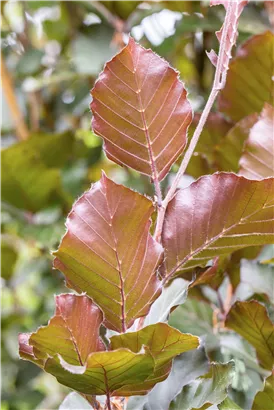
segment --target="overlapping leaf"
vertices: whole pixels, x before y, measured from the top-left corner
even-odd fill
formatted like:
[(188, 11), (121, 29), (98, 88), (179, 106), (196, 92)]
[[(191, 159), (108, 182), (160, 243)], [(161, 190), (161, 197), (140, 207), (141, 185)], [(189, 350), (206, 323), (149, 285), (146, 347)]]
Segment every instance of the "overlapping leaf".
[(240, 174), (251, 179), (262, 179), (268, 177), (274, 176), (274, 107), (268, 104), (266, 104), (257, 123), (252, 128), (245, 144), (245, 150), (240, 160)]
[(264, 368), (272, 370), (274, 362), (274, 326), (269, 318), (265, 307), (256, 301), (251, 301), (247, 302), (237, 302), (233, 305), (228, 314), (225, 322), (226, 326), (234, 330), (247, 340), (251, 344), (255, 347), (259, 361)]
[(184, 387), (182, 391), (171, 405), (170, 409), (175, 410), (187, 410), (203, 408), (203, 409), (207, 408), (211, 404), (218, 404), (224, 400), (227, 395), (227, 387), (231, 384), (234, 373), (233, 361), (225, 364), (213, 363), (212, 362), (210, 372), (194, 381), (188, 385)]
[(160, 283), (156, 276), (156, 270), (162, 259), (162, 247), (151, 236), (149, 232), (150, 224), (150, 217), (154, 209), (152, 202), (139, 194), (116, 184), (103, 175), (101, 179), (75, 203), (66, 223), (67, 231), (55, 256), (54, 266), (64, 273), (68, 281), (69, 286), (87, 293), (103, 310), (107, 327), (119, 331), (124, 331), (131, 326), (135, 319), (144, 315), (148, 312), (151, 304), (160, 293)]
[(121, 165), (125, 165), (151, 177), (153, 181), (163, 179), (174, 162), (182, 152), (185, 146), (187, 129), (192, 119), (192, 111), (186, 96), (186, 90), (178, 78), (178, 73), (170, 67), (168, 63), (152, 52), (143, 48), (130, 38), (128, 45), (106, 65), (104, 70), (99, 77), (92, 91), (93, 100), (91, 104), (93, 115), (92, 125), (94, 132), (104, 139), (106, 152), (109, 158)]
[(265, 381), (265, 385), (263, 391), (257, 393), (257, 395), (256, 395), (252, 406), (252, 410), (256, 410), (269, 409), (273, 408), (274, 404), (274, 374), (270, 375)]
[(273, 68), (273, 64), (271, 56), (273, 51), (274, 43), (274, 34), (269, 31), (252, 37), (238, 49), (236, 57), (231, 61), (225, 87), (220, 93), (219, 104), (219, 109), (230, 116), (236, 122), (251, 113), (260, 113), (266, 101), (271, 104), (273, 100), (273, 93), (272, 78), (274, 73)]
[(136, 332), (132, 332), (111, 337), (111, 345), (112, 349), (127, 348), (136, 353), (139, 352), (143, 345), (147, 346), (155, 361), (155, 366), (153, 374), (143, 383), (132, 387), (132, 393), (136, 395), (139, 394), (143, 394), (150, 389), (157, 383), (166, 379), (170, 371), (173, 357), (189, 350), (196, 349), (199, 345), (199, 339), (196, 337), (189, 334), (184, 334), (164, 323), (156, 323), (158, 324), (148, 326)]
[(187, 188), (178, 191), (168, 206), (163, 229), (163, 245), (166, 250), (166, 258), (163, 266), (163, 270), (168, 279), (174, 276), (178, 270), (182, 272), (198, 266), (204, 266), (207, 261), (221, 255), (227, 254), (245, 247), (273, 243), (273, 226), (274, 222), (273, 213), (274, 202), (273, 193), (273, 178), (260, 181), (252, 181), (236, 175), (227, 173), (220, 173), (209, 176), (202, 177)]
[[(234, 0), (233, 2), (226, 0), (211, 0), (210, 6), (223, 5), (226, 9), (228, 13), (229, 5), (231, 3), (231, 14), (226, 18), (229, 18), (229, 23), (227, 33), (222, 46), (220, 53), (223, 53), (222, 60), (222, 66), (224, 71), (228, 70), (229, 62), (231, 56), (231, 52), (232, 48), (236, 42), (238, 34), (237, 28), (239, 18), (244, 8), (248, 1), (246, 0)], [(208, 55), (213, 65), (217, 65), (218, 58), (222, 57), (220, 55), (218, 57), (212, 49)], [(224, 25), (220, 30), (215, 33), (220, 43), (221, 42), (222, 34), (224, 29)]]

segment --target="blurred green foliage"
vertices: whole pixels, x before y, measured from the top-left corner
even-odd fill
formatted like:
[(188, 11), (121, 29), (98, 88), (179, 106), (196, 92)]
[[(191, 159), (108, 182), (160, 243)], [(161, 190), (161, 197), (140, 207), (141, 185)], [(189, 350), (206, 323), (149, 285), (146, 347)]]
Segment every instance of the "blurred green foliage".
[[(32, 331), (41, 324), (46, 324), (54, 309), (53, 294), (66, 291), (61, 273), (52, 270), (52, 250), (56, 249), (65, 229), (64, 223), (66, 215), (77, 197), (95, 181), (99, 179), (102, 169), (117, 182), (153, 196), (153, 190), (149, 180), (129, 169), (119, 167), (107, 160), (103, 153), (101, 140), (90, 130), (91, 113), (89, 109), (90, 91), (105, 62), (117, 52), (128, 35), (132, 35), (146, 47), (150, 47), (177, 68), (189, 92), (189, 97), (195, 110), (201, 109), (210, 90), (213, 70), (204, 50), (217, 49), (217, 42), (214, 32), (221, 27), (224, 12), (222, 8), (209, 9), (203, 2), (194, 1), (164, 2), (110, 1), (96, 2), (78, 1), (2, 1), (1, 6), (2, 57), (13, 83), (12, 91), (6, 92), (4, 85), (8, 78), (2, 78), (2, 242), (1, 246), (2, 256), (2, 410), (56, 409), (68, 392), (50, 376), (42, 372), (32, 364), (18, 360), (17, 333)], [(212, 332), (212, 303), (202, 306), (204, 302), (192, 299), (172, 315), (170, 323), (184, 331), (199, 335)], [(249, 4), (240, 20), (240, 42), (269, 28), (269, 19), (262, 3)], [(21, 141), (17, 122), (11, 103), (11, 92), (15, 97), (28, 131), (28, 140)], [(208, 172), (208, 168), (204, 169), (203, 155), (199, 154), (193, 161), (194, 172), (189, 172), (195, 177)], [(218, 133), (209, 135), (200, 149), (212, 159), (209, 143), (218, 137)], [(250, 403), (250, 399), (242, 397), (247, 389), (245, 385), (239, 394), (239, 387), (235, 386), (233, 400), (240, 395), (240, 404)], [(212, 357), (217, 355), (214, 344), (209, 350)], [(193, 319), (190, 329), (188, 322), (190, 312)], [(165, 189), (169, 182), (168, 178), (163, 184)], [(188, 318), (180, 321), (180, 314)], [(205, 318), (202, 323), (196, 319)], [(228, 354), (229, 359), (235, 356)]]

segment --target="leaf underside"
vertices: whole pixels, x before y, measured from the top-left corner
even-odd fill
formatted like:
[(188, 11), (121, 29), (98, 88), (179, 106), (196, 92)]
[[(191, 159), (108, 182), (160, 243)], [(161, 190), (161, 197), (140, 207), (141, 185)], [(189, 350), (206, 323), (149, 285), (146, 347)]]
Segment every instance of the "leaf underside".
[(272, 370), (274, 362), (274, 327), (268, 315), (265, 307), (256, 301), (250, 301), (246, 302), (236, 302), (232, 307), (228, 313), (225, 325), (238, 333), (243, 337), (251, 344), (253, 345), (256, 350), (259, 361), (264, 368)]
[(270, 178), (262, 181), (252, 181), (231, 173), (219, 173), (202, 177), (187, 188), (178, 191), (168, 206), (163, 229), (163, 245), (166, 250), (166, 256), (163, 268), (165, 274), (170, 278), (174, 276), (177, 271), (182, 272), (198, 266), (204, 266), (209, 260), (221, 255), (224, 255), (245, 247), (262, 245), (273, 242), (274, 236), (273, 231), (274, 227), (273, 206), (274, 208), (273, 187), (274, 179)]
[(117, 55), (105, 65), (104, 71), (100, 75), (91, 93), (93, 98), (91, 105), (93, 115), (92, 126), (95, 133), (104, 139), (106, 153), (109, 158), (120, 165), (125, 165), (151, 177), (153, 181), (163, 179), (186, 145), (186, 137), (187, 129), (192, 119), (192, 111), (186, 96), (186, 91), (183, 84), (178, 78), (178, 73), (165, 61), (150, 50), (146, 50), (130, 38), (128, 45)]
[(156, 271), (162, 260), (162, 247), (151, 236), (149, 232), (150, 224), (150, 217), (154, 209), (152, 202), (148, 199), (122, 186), (116, 184), (103, 175), (101, 179), (75, 203), (66, 223), (67, 231), (55, 255), (54, 266), (66, 275), (68, 286), (87, 293), (103, 311), (105, 316), (105, 325), (109, 328), (119, 332), (124, 331), (133, 324), (134, 320), (148, 313), (151, 304), (161, 292), (161, 284), (156, 275)]

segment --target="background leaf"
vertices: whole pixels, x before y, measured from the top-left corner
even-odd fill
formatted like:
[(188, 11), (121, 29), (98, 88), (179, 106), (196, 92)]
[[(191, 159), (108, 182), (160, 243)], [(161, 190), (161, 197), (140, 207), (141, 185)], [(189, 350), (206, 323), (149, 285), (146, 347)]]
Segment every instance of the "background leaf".
[(153, 181), (163, 179), (174, 162), (182, 152), (186, 143), (186, 132), (192, 118), (192, 112), (183, 84), (179, 81), (177, 72), (170, 67), (168, 63), (161, 59), (150, 50), (145, 50), (130, 37), (128, 45), (106, 65), (104, 71), (99, 77), (92, 92), (93, 100), (91, 104), (93, 115), (92, 127), (95, 133), (103, 138), (105, 143), (104, 147), (109, 158), (121, 165), (125, 165), (151, 177)]
[(273, 373), (272, 375), (268, 377), (265, 381), (264, 391), (258, 392), (255, 398), (252, 406), (252, 410), (259, 410), (271, 408), (274, 404), (274, 377)]
[(247, 340), (255, 347), (259, 361), (264, 368), (271, 370), (274, 363), (274, 326), (269, 318), (265, 307), (256, 301), (252, 301), (248, 302), (236, 302), (228, 313), (225, 325), (234, 330)]
[(156, 278), (156, 271), (162, 259), (162, 247), (151, 236), (149, 232), (150, 223), (149, 219), (154, 209), (151, 201), (135, 192), (116, 184), (103, 175), (101, 179), (75, 203), (66, 223), (67, 231), (55, 256), (54, 266), (62, 271), (68, 280), (68, 285), (73, 288), (85, 292), (100, 306), (104, 313), (106, 326), (113, 330), (124, 331), (133, 324), (134, 320), (148, 313), (151, 304), (159, 295), (161, 291), (160, 281)]

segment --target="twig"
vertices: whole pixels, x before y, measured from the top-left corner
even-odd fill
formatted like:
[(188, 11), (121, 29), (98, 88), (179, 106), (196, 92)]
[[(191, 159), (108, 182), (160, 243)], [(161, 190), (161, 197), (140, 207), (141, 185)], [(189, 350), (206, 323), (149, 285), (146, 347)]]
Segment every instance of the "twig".
[(22, 113), (18, 104), (15, 94), (13, 82), (10, 74), (6, 66), (3, 56), (1, 52), (1, 81), (4, 93), (10, 110), (14, 121), (17, 136), (19, 140), (25, 140), (29, 137), (29, 132)]
[[(199, 121), (179, 169), (173, 182), (162, 204), (162, 206), (159, 210), (154, 236), (157, 241), (161, 243), (161, 237), (166, 209), (168, 204), (173, 197), (179, 185), (179, 183), (186, 170), (194, 151), (207, 119), (213, 105), (218, 94), (225, 84), (228, 67), (224, 67), (224, 60), (225, 60), (227, 51), (225, 47), (225, 44), (232, 15), (233, 10), (231, 1), (229, 3), (226, 14), (220, 43), (219, 52), (212, 90), (211, 91), (207, 102), (202, 113)], [(232, 49), (233, 44), (231, 44)]]

